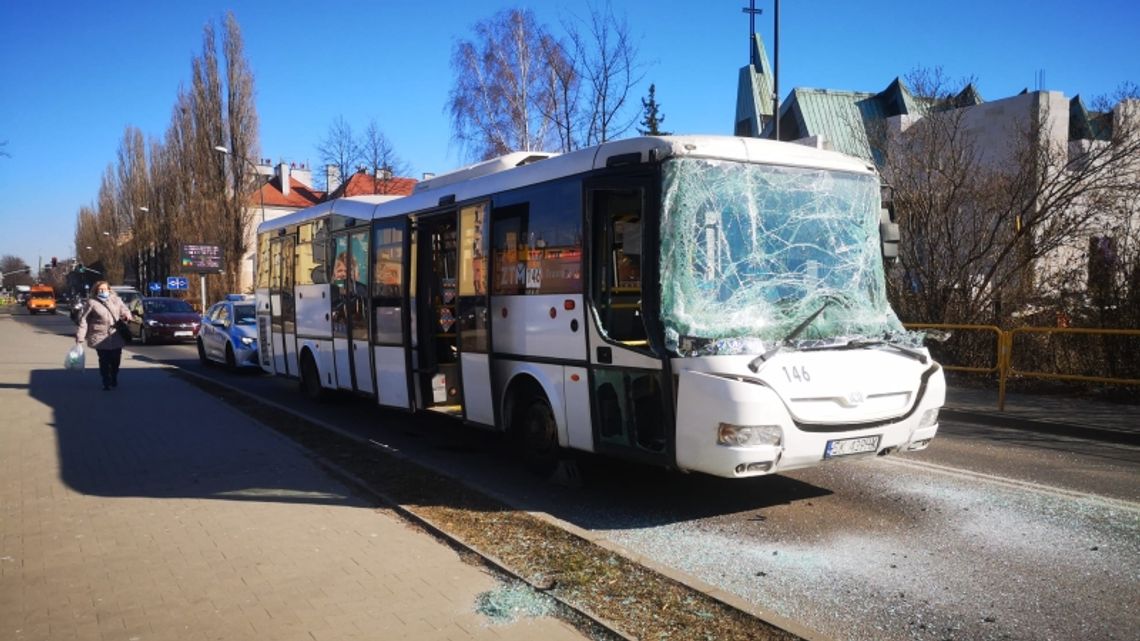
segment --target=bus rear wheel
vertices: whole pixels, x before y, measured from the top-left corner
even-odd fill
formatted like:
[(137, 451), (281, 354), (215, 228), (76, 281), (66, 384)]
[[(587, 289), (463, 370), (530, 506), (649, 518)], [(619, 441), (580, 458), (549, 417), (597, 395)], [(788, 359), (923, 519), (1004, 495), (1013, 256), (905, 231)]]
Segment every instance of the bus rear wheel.
[(319, 371), (311, 353), (306, 351), (302, 359), (300, 378), (300, 386), (302, 391), (306, 397), (313, 401), (320, 401), (324, 399), (325, 395), (325, 391), (321, 384)]
[(541, 474), (550, 474), (556, 468), (562, 452), (558, 444), (557, 425), (548, 402), (543, 397), (533, 396), (526, 399), (519, 405), (515, 415), (514, 432), (525, 464), (531, 471)]

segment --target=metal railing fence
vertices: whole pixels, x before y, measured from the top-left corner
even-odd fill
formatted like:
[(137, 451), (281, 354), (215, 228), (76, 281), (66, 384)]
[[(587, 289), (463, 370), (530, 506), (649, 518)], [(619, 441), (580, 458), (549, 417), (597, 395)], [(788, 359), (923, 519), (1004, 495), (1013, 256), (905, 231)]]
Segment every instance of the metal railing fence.
[[(1140, 352), (1140, 330), (1055, 327), (1023, 327), (1007, 330), (991, 325), (907, 323), (907, 329), (949, 331), (953, 337), (959, 332), (965, 332), (966, 339), (958, 339), (959, 345), (944, 348), (937, 345), (929, 346), (946, 370), (980, 374), (998, 374), (998, 410), (1004, 410), (1007, 384), (1009, 377), (1140, 386), (1140, 360), (1134, 355)], [(944, 360), (950, 353), (965, 358), (966, 362), (951, 363)], [(981, 356), (984, 363), (976, 363)]]

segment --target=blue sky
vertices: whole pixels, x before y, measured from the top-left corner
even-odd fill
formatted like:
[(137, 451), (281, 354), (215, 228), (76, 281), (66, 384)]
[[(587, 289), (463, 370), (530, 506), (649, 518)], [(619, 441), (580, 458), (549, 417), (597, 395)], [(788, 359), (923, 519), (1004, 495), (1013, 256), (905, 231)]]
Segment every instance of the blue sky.
[[(469, 37), (473, 23), (504, 8), (523, 5), (556, 30), (560, 19), (587, 14), (586, 0), (539, 3), (461, 0), (344, 2), (140, 1), (81, 2), (66, 0), (50, 3), (0, 2), (0, 138), (9, 157), (0, 158), (0, 255), (15, 254), (31, 265), (73, 255), (74, 226), (79, 207), (95, 202), (103, 170), (113, 161), (126, 125), (159, 140), (165, 133), (178, 89), (189, 84), (191, 58), (201, 52), (202, 26), (232, 9), (241, 27), (255, 83), (262, 157), (319, 166), (316, 145), (339, 115), (360, 131), (374, 118), (416, 177), (427, 171), (441, 173), (468, 162), (452, 139), (444, 104), (452, 82), (450, 56), (455, 39)], [(1044, 88), (1087, 98), (1111, 93), (1126, 81), (1140, 83), (1140, 10), (1137, 3), (1101, 0), (1078, 3), (1051, 0), (932, 3), (836, 0), (784, 1), (781, 6), (780, 98), (797, 86), (875, 91), (917, 67), (941, 66), (952, 80), (973, 76), (985, 99), (994, 100), (1037, 87), (1038, 73), (1044, 71)], [(747, 0), (614, 0), (615, 11), (627, 14), (648, 69), (636, 100), (655, 82), (667, 129), (680, 133), (731, 134), (738, 69), (748, 62)], [(772, 55), (772, 0), (758, 0), (757, 25)]]

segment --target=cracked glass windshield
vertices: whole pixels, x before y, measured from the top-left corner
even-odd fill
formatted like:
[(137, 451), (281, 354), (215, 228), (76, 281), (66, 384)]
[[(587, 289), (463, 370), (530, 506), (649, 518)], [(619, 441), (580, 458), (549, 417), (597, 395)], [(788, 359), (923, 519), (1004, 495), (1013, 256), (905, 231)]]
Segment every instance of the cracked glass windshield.
[(879, 182), (876, 176), (823, 170), (688, 158), (670, 160), (664, 164), (663, 181), (661, 281), (662, 311), (667, 347), (679, 355), (757, 353), (781, 342), (808, 318), (812, 320), (799, 333), (797, 344), (825, 344), (857, 338), (886, 339), (914, 344), (922, 338), (906, 332), (887, 302), (879, 238)]

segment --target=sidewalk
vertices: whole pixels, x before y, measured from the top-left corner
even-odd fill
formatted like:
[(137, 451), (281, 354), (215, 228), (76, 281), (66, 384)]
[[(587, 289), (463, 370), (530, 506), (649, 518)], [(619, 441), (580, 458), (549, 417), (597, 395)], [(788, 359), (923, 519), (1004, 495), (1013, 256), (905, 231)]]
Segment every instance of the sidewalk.
[(1140, 445), (1140, 405), (1118, 404), (1094, 399), (1007, 392), (1004, 410), (998, 410), (998, 393), (996, 383), (992, 389), (979, 389), (952, 387), (947, 389), (946, 405), (942, 412), (943, 417), (972, 421), (990, 425), (1135, 445)]
[(542, 616), (499, 625), (475, 611), (478, 594), (501, 587), (495, 577), (462, 561), (453, 550), (390, 515), (369, 499), (331, 477), (295, 445), (194, 387), (125, 352), (119, 390), (102, 392), (92, 352), (86, 373), (64, 372), (62, 364), (70, 339), (0, 315), (0, 529), (0, 639), (119, 641), (218, 639), (303, 640), (386, 639), (468, 640), (583, 639), (584, 635), (558, 619)]

